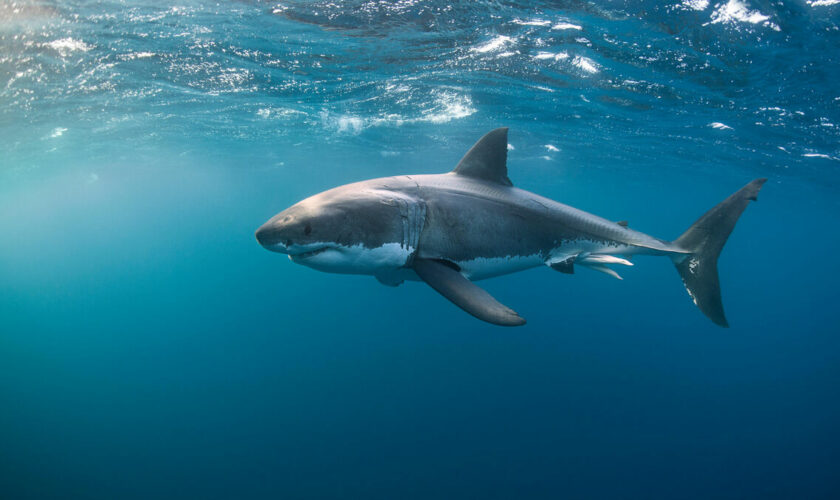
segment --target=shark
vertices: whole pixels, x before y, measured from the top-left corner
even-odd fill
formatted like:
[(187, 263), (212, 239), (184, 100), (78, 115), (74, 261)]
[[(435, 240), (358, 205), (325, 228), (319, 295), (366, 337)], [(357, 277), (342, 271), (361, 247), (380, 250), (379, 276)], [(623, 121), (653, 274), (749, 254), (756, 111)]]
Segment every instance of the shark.
[(256, 230), (256, 240), (266, 249), (288, 255), (291, 262), (329, 273), (370, 275), (387, 286), (397, 286), (406, 281), (422, 281), (458, 307), (482, 321), (501, 326), (521, 326), (527, 321), (474, 282), (541, 266), (568, 275), (583, 266), (621, 280), (618, 268), (634, 265), (631, 259), (637, 255), (663, 256), (671, 259), (691, 299), (703, 314), (720, 327), (729, 327), (722, 304), (717, 264), (720, 252), (748, 203), (755, 200), (766, 178), (755, 179), (709, 210), (673, 241), (662, 240), (630, 228), (626, 221), (612, 221), (516, 187), (507, 176), (508, 128), (499, 128), (484, 134), (449, 173), (385, 177), (347, 184), (311, 196), (276, 214)]

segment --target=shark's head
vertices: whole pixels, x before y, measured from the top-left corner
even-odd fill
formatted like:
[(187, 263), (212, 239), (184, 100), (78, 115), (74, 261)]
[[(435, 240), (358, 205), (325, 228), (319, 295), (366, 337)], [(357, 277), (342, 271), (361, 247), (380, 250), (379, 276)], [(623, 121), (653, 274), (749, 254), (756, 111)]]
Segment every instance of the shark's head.
[(256, 231), (256, 240), (268, 250), (288, 254), (292, 261), (326, 272), (362, 274), (375, 274), (386, 267), (395, 268), (404, 265), (410, 253), (404, 241), (404, 226), (398, 205), (395, 201), (393, 193), (354, 185), (349, 185), (326, 191), (306, 199), (272, 217)]

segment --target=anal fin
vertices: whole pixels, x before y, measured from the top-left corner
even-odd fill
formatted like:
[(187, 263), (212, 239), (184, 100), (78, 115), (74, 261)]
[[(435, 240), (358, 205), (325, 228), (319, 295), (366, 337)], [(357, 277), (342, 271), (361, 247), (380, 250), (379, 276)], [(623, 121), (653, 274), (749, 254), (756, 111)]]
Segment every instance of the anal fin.
[(490, 323), (502, 326), (518, 326), (523, 325), (527, 322), (514, 311), (500, 303), (487, 292), (470, 281), (465, 277), (454, 267), (447, 263), (435, 260), (416, 258), (413, 264), (414, 269), (418, 276), (436, 291), (465, 311), (477, 318)]

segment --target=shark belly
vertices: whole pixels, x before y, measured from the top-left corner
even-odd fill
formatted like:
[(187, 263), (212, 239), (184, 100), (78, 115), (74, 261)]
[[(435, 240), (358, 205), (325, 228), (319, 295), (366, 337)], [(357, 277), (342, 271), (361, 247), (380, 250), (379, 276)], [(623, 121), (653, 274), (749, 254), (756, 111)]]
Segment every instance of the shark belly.
[(468, 260), (458, 261), (453, 261), (460, 269), (462, 274), (469, 279), (473, 281), (485, 279), (521, 271), (532, 268), (538, 267), (544, 264), (544, 260), (541, 254), (538, 253), (530, 255), (510, 255), (498, 257), (480, 257)]

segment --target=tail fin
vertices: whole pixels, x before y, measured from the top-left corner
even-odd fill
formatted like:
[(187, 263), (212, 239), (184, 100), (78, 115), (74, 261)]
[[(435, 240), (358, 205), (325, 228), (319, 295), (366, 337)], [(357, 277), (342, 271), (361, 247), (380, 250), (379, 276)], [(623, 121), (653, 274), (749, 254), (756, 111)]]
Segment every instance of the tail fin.
[(675, 265), (691, 298), (703, 313), (719, 326), (729, 327), (723, 311), (717, 266), (718, 257), (737, 221), (749, 202), (757, 200), (757, 194), (767, 179), (761, 178), (752, 181), (707, 212), (673, 243), (692, 253), (673, 256)]

